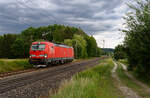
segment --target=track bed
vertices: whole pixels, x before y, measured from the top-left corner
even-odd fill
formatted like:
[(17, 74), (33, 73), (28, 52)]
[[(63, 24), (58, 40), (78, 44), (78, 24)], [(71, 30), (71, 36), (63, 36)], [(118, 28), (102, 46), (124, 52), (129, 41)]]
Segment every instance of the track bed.
[(43, 69), (29, 72), (27, 73), (20, 74), (6, 77), (6, 78), (0, 80), (0, 98), (36, 98), (40, 96), (47, 95), (48, 95), (49, 91), (52, 90), (56, 90), (56, 88), (58, 88), (62, 80), (63, 81), (65, 79), (69, 79), (72, 75), (85, 69), (93, 66), (97, 65), (100, 58), (94, 58), (96, 59), (86, 60), (88, 61), (75, 62), (58, 66)]

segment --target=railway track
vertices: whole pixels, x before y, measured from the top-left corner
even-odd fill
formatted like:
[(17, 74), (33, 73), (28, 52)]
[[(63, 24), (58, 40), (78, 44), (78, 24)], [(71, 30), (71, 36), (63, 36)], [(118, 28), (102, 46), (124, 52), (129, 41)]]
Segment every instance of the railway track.
[(33, 71), (37, 71), (36, 70), (35, 68), (31, 68), (31, 69), (22, 70), (9, 72), (1, 73), (0, 74), (0, 78), (4, 78), (5, 77), (14, 75), (18, 74), (25, 73)]
[[(19, 74), (26, 73), (30, 72), (37, 71), (37, 69), (36, 68), (30, 68), (32, 69), (28, 69), (15, 71), (10, 72), (0, 73), (0, 79), (5, 78), (9, 76), (11, 76)], [(54, 67), (58, 67), (56, 66), (49, 66), (51, 67), (41, 68), (43, 69), (38, 69), (39, 70), (43, 70)], [(72, 62), (64, 64), (62, 65), (67, 65), (71, 63), (76, 63), (80, 61), (74, 61), (76, 62)], [(60, 66), (62, 66), (61, 64)]]
[(55, 81), (59, 81), (61, 80), (60, 76), (64, 74), (70, 74), (70, 75), (83, 70), (87, 67), (90, 67), (95, 65), (98, 64), (99, 58), (95, 58), (97, 59), (87, 60), (89, 61), (76, 62), (72, 63), (59, 66), (58, 66), (54, 68), (49, 68), (43, 71), (36, 72), (32, 72), (34, 73), (28, 75), (28, 74), (23, 76), (10, 79), (2, 80), (0, 80), (0, 94), (2, 94), (10, 91), (14, 89), (16, 89), (20, 87), (27, 86), (25, 85), (31, 84), (37, 82), (41, 80), (47, 80), (45, 79), (50, 78), (49, 81), (50, 84), (57, 82)]

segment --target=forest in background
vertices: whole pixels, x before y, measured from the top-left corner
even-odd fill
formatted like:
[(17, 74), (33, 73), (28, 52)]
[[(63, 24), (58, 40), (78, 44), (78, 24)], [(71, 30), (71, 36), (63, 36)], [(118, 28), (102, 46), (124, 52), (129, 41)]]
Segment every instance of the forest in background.
[(68, 26), (61, 25), (55, 24), (54, 25), (44, 26), (36, 28), (32, 27), (30, 27), (22, 31), (21, 33), (17, 34), (5, 34), (0, 36), (0, 58), (28, 58), (29, 56), (29, 49), (32, 42), (37, 41), (43, 41), (41, 40), (49, 41), (54, 43), (63, 44), (71, 46), (73, 46), (75, 53), (75, 58), (83, 58), (92, 57), (96, 57), (101, 55), (101, 50), (97, 45), (96, 41), (93, 36), (88, 36), (82, 29)]

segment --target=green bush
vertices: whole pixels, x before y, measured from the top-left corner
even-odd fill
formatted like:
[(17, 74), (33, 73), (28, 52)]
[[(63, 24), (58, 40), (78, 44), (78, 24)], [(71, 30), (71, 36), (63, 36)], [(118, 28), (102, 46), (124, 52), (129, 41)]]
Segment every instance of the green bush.
[(126, 52), (129, 64), (129, 69), (132, 70), (136, 71), (139, 75), (143, 76), (144, 75), (148, 77), (150, 76), (150, 61), (149, 63), (150, 57), (150, 1), (148, 0), (137, 0), (135, 5), (130, 4), (129, 6), (132, 10), (132, 12), (128, 13), (126, 17), (125, 16), (126, 21), (126, 25), (127, 29), (122, 31), (126, 33), (125, 41), (124, 43), (127, 51)]

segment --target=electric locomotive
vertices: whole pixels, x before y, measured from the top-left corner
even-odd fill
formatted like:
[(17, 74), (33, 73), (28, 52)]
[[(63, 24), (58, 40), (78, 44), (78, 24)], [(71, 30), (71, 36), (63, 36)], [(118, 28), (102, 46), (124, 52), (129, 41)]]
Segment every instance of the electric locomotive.
[(45, 67), (49, 65), (61, 64), (69, 62), (72, 62), (74, 58), (74, 51), (73, 47), (68, 46), (59, 44), (57, 44), (50, 42), (46, 42), (42, 41), (44, 42), (33, 42), (30, 48), (30, 53), (29, 51), (30, 56), (29, 59), (29, 63), (32, 64), (37, 67), (38, 66), (45, 66)]

